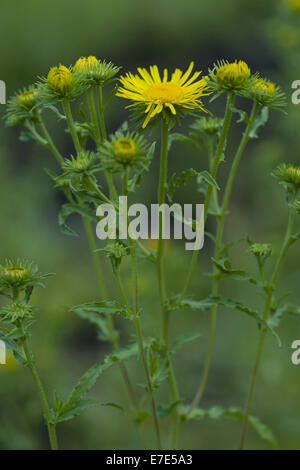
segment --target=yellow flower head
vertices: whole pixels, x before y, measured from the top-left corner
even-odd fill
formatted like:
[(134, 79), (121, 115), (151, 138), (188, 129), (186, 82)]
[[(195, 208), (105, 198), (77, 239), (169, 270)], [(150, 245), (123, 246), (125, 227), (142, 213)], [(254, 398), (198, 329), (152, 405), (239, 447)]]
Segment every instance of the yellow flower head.
[(18, 99), (19, 103), (27, 109), (31, 109), (36, 103), (36, 99), (37, 91), (36, 89), (30, 89), (23, 92), (18, 95)]
[(176, 115), (178, 108), (185, 109), (197, 109), (204, 110), (202, 101), (199, 99), (203, 96), (209, 94), (204, 92), (208, 88), (205, 80), (201, 80), (195, 81), (202, 72), (196, 72), (191, 76), (194, 64), (192, 61), (184, 74), (181, 70), (177, 69), (172, 73), (170, 80), (168, 80), (168, 70), (164, 68), (163, 77), (162, 79), (157, 66), (150, 66), (150, 73), (144, 68), (138, 68), (139, 75), (135, 75), (128, 73), (120, 78), (121, 86), (116, 95), (120, 97), (134, 101), (135, 103), (129, 106), (137, 106), (141, 104), (146, 106), (145, 112), (147, 116), (143, 124), (144, 129), (151, 119), (165, 110), (171, 112), (172, 115)]
[(130, 161), (134, 160), (138, 153), (138, 149), (136, 144), (134, 140), (131, 138), (120, 138), (114, 141), (113, 150), (116, 157), (119, 162), (123, 163), (127, 163)]
[(276, 88), (274, 84), (261, 78), (259, 79), (257, 79), (254, 85), (254, 90), (265, 94), (270, 96), (274, 96), (276, 92)]
[(98, 60), (95, 56), (91, 56), (87, 57), (82, 57), (77, 60), (73, 68), (73, 72), (81, 72), (88, 71), (96, 67), (97, 67), (99, 61)]
[(64, 94), (69, 91), (72, 87), (73, 83), (73, 79), (72, 74), (68, 68), (60, 64), (59, 66), (55, 66), (51, 68), (48, 74), (47, 78), (47, 82), (50, 87), (55, 91), (59, 93)]
[(223, 84), (238, 84), (244, 81), (249, 78), (250, 78), (251, 72), (247, 64), (243, 61), (236, 61), (235, 62), (223, 65), (224, 66), (219, 67), (216, 73), (216, 78), (219, 83)]

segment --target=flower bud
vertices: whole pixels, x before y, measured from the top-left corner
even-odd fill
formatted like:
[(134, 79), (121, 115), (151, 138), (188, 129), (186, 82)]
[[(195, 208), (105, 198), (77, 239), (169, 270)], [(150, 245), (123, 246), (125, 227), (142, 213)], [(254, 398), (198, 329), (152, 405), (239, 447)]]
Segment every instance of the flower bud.
[(239, 62), (235, 61), (234, 63), (226, 64), (222, 66), (217, 70), (216, 77), (218, 82), (222, 83), (231, 84), (229, 83), (235, 84), (243, 81), (249, 78), (251, 74), (250, 70), (248, 66), (245, 62), (240, 60)]
[(257, 79), (253, 87), (255, 91), (262, 93), (263, 93), (270, 96), (274, 96), (276, 92), (276, 88), (274, 84), (261, 78)]
[(82, 57), (77, 60), (73, 68), (73, 72), (82, 72), (89, 71), (97, 66), (99, 62), (97, 58), (94, 56), (90, 56), (88, 57)]
[(36, 99), (37, 91), (36, 89), (30, 89), (23, 92), (18, 95), (18, 100), (19, 104), (29, 110), (33, 108), (33, 107), (36, 103)]
[(136, 144), (132, 138), (120, 138), (114, 141), (113, 150), (117, 160), (121, 163), (125, 164), (131, 162), (136, 158), (138, 151), (137, 145)]
[(71, 90), (73, 83), (73, 79), (72, 74), (68, 68), (60, 64), (59, 66), (55, 66), (51, 68), (48, 74), (47, 78), (47, 82), (50, 87), (55, 91), (61, 94), (65, 94)]

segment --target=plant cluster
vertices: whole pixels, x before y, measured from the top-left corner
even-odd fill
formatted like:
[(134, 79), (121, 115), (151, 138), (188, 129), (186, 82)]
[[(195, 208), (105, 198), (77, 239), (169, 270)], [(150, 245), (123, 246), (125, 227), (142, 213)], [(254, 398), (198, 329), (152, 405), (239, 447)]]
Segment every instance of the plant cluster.
[[(233, 243), (223, 244), (223, 234), (234, 181), (243, 155), (249, 140), (258, 138), (258, 130), (267, 123), (270, 109), (284, 110), (285, 97), (279, 87), (251, 70), (244, 61), (219, 61), (203, 76), (191, 63), (185, 72), (176, 68), (171, 75), (166, 68), (161, 74), (158, 67), (138, 68), (136, 74), (128, 73), (117, 78), (120, 68), (110, 63), (92, 56), (79, 58), (72, 67), (60, 65), (51, 68), (47, 76), (39, 78), (36, 84), (18, 92), (10, 99), (5, 120), (8, 126), (18, 125), (22, 127), (21, 137), (47, 147), (57, 160), (57, 172), (48, 172), (58, 190), (66, 196), (59, 215), (59, 225), (65, 234), (77, 235), (67, 224), (67, 218), (74, 213), (82, 218), (99, 282), (99, 299), (73, 307), (72, 311), (95, 326), (100, 340), (110, 341), (112, 353), (87, 370), (65, 402), (55, 394), (52, 409), (48, 404), (28, 343), (29, 331), (35, 311), (29, 302), (32, 290), (45, 278), (26, 262), (8, 263), (0, 271), (0, 293), (10, 299), (0, 315), (1, 321), (10, 327), (1, 329), (1, 337), (14, 352), (17, 359), (31, 370), (43, 405), (52, 448), (57, 449), (56, 424), (74, 417), (89, 406), (99, 406), (99, 402), (85, 397), (99, 377), (108, 367), (117, 365), (128, 393), (133, 423), (139, 426), (151, 416), (157, 449), (180, 447), (179, 430), (185, 422), (195, 419), (228, 417), (242, 422), (240, 449), (244, 447), (247, 425), (251, 426), (275, 447), (276, 441), (271, 431), (256, 418), (250, 415), (256, 378), (266, 334), (271, 332), (279, 342), (276, 330), (283, 315), (300, 313), (296, 307), (283, 303), (275, 294), (281, 266), (289, 248), (300, 236), (300, 232), (295, 230), (296, 218), (300, 211), (300, 168), (289, 164), (282, 164), (272, 173), (286, 191), (288, 216), (286, 231), (279, 251), (268, 243), (257, 243), (245, 236), (247, 252), (257, 260), (258, 274), (255, 278), (239, 267), (233, 267), (229, 257)], [(137, 239), (108, 241), (103, 248), (97, 249), (95, 238), (96, 207), (103, 202), (112, 204), (118, 209), (118, 196), (125, 195), (132, 198), (155, 154), (155, 142), (147, 130), (160, 127), (160, 172), (157, 178), (157, 203), (172, 202), (177, 190), (195, 177), (205, 208), (205, 221), (209, 217), (215, 221), (216, 232), (210, 235), (214, 245), (214, 254), (212, 258), (211, 288), (206, 299), (189, 298), (190, 287), (198, 261), (198, 250), (193, 252), (181, 291), (173, 297), (169, 295), (164, 255), (166, 246), (162, 236), (163, 221), (160, 217), (157, 250), (150, 250)], [(245, 314), (256, 322), (258, 327), (258, 345), (245, 409), (213, 407), (207, 410), (199, 407), (209, 378), (217, 316), (219, 306)], [(173, 367), (174, 357), (185, 343), (197, 339), (201, 334), (195, 333), (170, 341), (171, 314), (176, 308), (210, 312), (210, 329), (207, 351), (195, 396), (189, 404), (181, 394)], [(143, 330), (143, 316), (148, 314), (140, 305), (139, 282), (141, 257), (156, 265), (157, 291), (161, 307), (161, 337), (147, 337)], [(192, 145), (202, 153), (207, 153), (207, 168), (204, 172), (191, 168), (168, 177), (168, 157), (177, 141)], [(240, 282), (250, 282), (263, 296), (262, 311), (257, 311), (233, 298), (225, 298), (220, 293), (222, 280), (228, 278)], [(105, 110), (115, 96), (129, 102), (132, 109), (132, 121), (123, 123), (113, 134), (107, 136)], [(54, 112), (58, 121), (64, 125), (73, 142), (74, 148), (72, 155), (62, 155), (44, 121), (44, 114)], [(102, 255), (109, 258), (121, 301), (108, 299), (101, 261)], [(120, 350), (119, 334), (114, 323), (115, 314), (132, 323), (136, 339)], [(125, 362), (132, 357), (140, 357), (146, 381), (142, 391), (132, 383)], [(238, 147), (233, 157), (226, 148), (234, 115), (244, 127)], [(132, 293), (125, 289), (122, 277), (122, 259), (128, 257), (132, 265)], [(227, 97), (223, 117), (214, 116), (208, 110), (209, 103), (223, 94)], [(175, 125), (190, 115), (194, 119), (187, 134), (174, 132)], [(230, 167), (224, 187), (220, 188), (218, 181), (219, 166), (226, 159)], [(168, 404), (160, 404), (158, 390), (165, 381), (169, 389)], [(236, 107), (236, 96), (252, 102), (251, 114)], [(161, 432), (162, 418), (169, 420), (170, 431), (165, 437)], [(265, 273), (266, 262), (275, 264), (269, 280)], [(99, 175), (104, 175), (106, 186), (101, 187)]]

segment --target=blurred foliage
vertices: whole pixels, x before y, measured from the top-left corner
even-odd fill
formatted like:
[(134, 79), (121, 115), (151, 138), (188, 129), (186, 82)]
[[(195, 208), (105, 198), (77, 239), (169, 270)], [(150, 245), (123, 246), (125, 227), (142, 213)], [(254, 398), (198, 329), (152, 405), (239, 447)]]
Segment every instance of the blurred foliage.
[[(269, 123), (261, 132), (259, 141), (249, 145), (241, 166), (231, 202), (231, 215), (226, 228), (226, 240), (237, 239), (248, 233), (257, 242), (272, 242), (278, 248), (287, 217), (283, 191), (269, 174), (280, 161), (299, 163), (299, 140), (300, 108), (290, 102), (291, 82), (300, 78), (300, 12), (288, 7), (288, 2), (271, 0), (189, 0), (185, 2), (166, 0), (147, 2), (135, 0), (87, 0), (83, 2), (66, 1), (10, 0), (1, 3), (1, 79), (6, 82), (8, 95), (46, 74), (51, 65), (74, 63), (79, 56), (93, 54), (122, 66), (124, 71), (133, 70), (139, 65), (157, 64), (171, 69), (176, 66), (185, 67), (191, 59), (205, 72), (219, 58), (246, 60), (250, 67), (279, 84), (289, 97), (288, 115), (272, 112)], [(40, 316), (33, 329), (34, 348), (48, 392), (53, 388), (66, 395), (85, 370), (109, 352), (106, 344), (97, 341), (94, 329), (69, 311), (69, 307), (98, 297), (95, 275), (79, 219), (72, 220), (81, 237), (68, 237), (59, 231), (57, 217), (62, 198), (53, 188), (44, 168), (55, 168), (55, 163), (46, 150), (31, 143), (25, 144), (17, 140), (18, 129), (4, 129), (3, 123), (0, 128), (0, 196), (2, 227), (0, 234), (1, 259), (23, 257), (34, 260), (42, 272), (57, 272), (56, 276), (47, 281), (47, 289), (35, 292), (32, 302), (40, 305)], [(300, 371), (290, 362), (291, 344), (300, 334), (299, 320), (292, 319), (282, 324), (280, 333), (284, 344), (280, 349), (272, 336), (268, 338), (256, 392), (253, 414), (269, 425), (283, 449), (299, 449), (300, 425), (298, 400)], [(243, 406), (257, 340), (257, 325), (238, 313), (220, 308), (212, 372), (202, 406)], [(36, 395), (28, 371), (19, 367), (10, 358), (10, 366), (0, 368), (0, 430), (0, 449), (47, 447), (47, 437)], [(139, 439), (128, 414), (118, 409), (104, 407), (88, 411), (73, 422), (63, 423), (58, 430), (61, 447), (70, 449), (134, 448)], [(208, 319), (205, 314), (183, 310), (173, 313), (172, 337), (198, 330), (204, 337), (185, 346), (175, 363), (182, 397), (190, 401), (198, 383), (206, 341)], [(240, 427), (238, 423), (227, 421), (213, 422), (205, 420), (186, 423), (181, 438), (183, 448), (236, 449)], [(144, 315), (142, 319), (146, 332), (153, 332), (158, 325), (159, 305), (153, 280), (155, 267), (142, 260), (140, 283)], [(174, 294), (181, 285), (189, 257), (182, 243), (169, 241), (167, 252), (168, 288)], [(117, 369), (112, 368), (102, 376), (92, 394), (103, 402), (114, 401), (127, 409), (127, 397), (121, 385)], [(192, 148), (188, 151), (182, 142), (171, 147), (170, 168), (171, 173), (191, 167), (201, 170), (207, 169), (206, 155)], [(280, 280), (280, 290), (292, 292), (290, 301), (299, 305), (299, 248), (296, 244), (286, 261)], [(193, 281), (192, 292), (199, 299), (208, 296), (209, 279), (200, 273), (211, 268), (212, 245), (208, 237), (199, 258), (198, 269)], [(236, 298), (248, 298), (253, 307), (259, 308), (261, 300), (248, 285), (226, 280), (221, 288), (227, 296), (236, 288)], [(137, 196), (138, 201), (152, 202), (155, 196), (152, 175), (158, 175), (158, 152)], [(115, 99), (107, 116), (109, 130), (114, 131), (127, 116), (123, 101)], [(233, 263), (254, 271), (255, 265), (244, 243), (237, 245), (233, 252)], [(191, 185), (180, 190), (179, 196), (183, 202), (200, 202), (198, 194)], [(268, 446), (250, 429), (247, 448), (262, 449)], [(72, 149), (68, 136), (61, 132), (56, 137), (63, 152), (70, 155)], [(108, 262), (103, 255), (102, 260), (112, 298), (116, 290)], [(142, 369), (129, 361), (129, 372), (137, 384), (143, 382)], [(208, 107), (218, 117), (224, 108), (223, 97)], [(122, 342), (131, 334), (126, 323), (118, 319)], [(221, 186), (229, 166), (226, 161), (222, 166), (218, 182)], [(126, 287), (130, 286), (129, 267), (124, 263)], [(151, 423), (146, 429), (150, 439)], [(227, 150), (227, 158), (231, 159), (231, 149)], [(235, 145), (239, 136), (232, 134)], [(207, 230), (214, 229), (209, 220)]]

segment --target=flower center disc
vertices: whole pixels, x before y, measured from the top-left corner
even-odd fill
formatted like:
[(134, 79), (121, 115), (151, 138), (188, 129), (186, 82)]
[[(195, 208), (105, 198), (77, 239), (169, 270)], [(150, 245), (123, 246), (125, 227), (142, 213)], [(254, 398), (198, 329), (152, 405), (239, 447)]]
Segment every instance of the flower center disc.
[(147, 91), (149, 96), (152, 100), (159, 101), (163, 103), (172, 102), (181, 97), (183, 93), (182, 88), (178, 85), (174, 84), (170, 82), (166, 82), (166, 83), (151, 85)]

